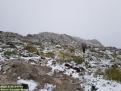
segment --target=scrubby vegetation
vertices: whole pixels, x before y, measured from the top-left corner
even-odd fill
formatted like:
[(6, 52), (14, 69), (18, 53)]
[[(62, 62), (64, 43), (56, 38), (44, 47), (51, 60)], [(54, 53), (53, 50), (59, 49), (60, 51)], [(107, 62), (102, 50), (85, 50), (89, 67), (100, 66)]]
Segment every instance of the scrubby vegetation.
[(115, 67), (110, 67), (112, 68), (106, 69), (105, 74), (106, 78), (110, 80), (114, 80), (118, 82), (121, 82), (121, 70), (120, 69)]
[(117, 58), (117, 54), (115, 53), (113, 53), (112, 56), (113, 58)]
[(35, 47), (31, 45), (27, 45), (25, 48), (26, 50), (32, 53), (37, 53), (37, 48), (35, 48)]
[(75, 48), (69, 48), (69, 50), (71, 53), (75, 52)]
[(4, 54), (4, 56), (9, 57), (15, 55), (16, 55), (18, 54), (14, 51), (5, 51)]
[(46, 55), (44, 56), (54, 58), (55, 55), (54, 52), (48, 52), (44, 54)]
[(45, 56), (43, 52), (41, 51), (40, 50), (39, 55), (44, 56)]
[(83, 58), (79, 56), (72, 56), (74, 62), (78, 64), (80, 64), (85, 61), (84, 58)]
[(68, 62), (66, 61), (71, 61), (72, 59), (71, 55), (68, 53), (67, 53), (60, 51), (59, 55), (60, 59), (63, 59), (61, 60)]
[(65, 62), (68, 62), (73, 61), (78, 64), (82, 64), (80, 63), (84, 62), (84, 58), (83, 58), (79, 56), (72, 56), (72, 55), (68, 53), (60, 52), (61, 61), (62, 59), (64, 63)]
[(103, 73), (102, 68), (101, 70), (100, 68), (96, 70), (95, 75), (104, 75), (104, 71)]
[(96, 52), (98, 51), (93, 48), (90, 48), (90, 51), (92, 52)]

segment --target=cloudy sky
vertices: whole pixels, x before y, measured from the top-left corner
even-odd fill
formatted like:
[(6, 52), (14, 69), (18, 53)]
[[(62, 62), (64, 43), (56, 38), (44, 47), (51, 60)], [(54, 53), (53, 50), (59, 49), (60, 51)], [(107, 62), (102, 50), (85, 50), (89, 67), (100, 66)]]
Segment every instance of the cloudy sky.
[(65, 33), (71, 35), (76, 36), (87, 39), (97, 39), (107, 46), (116, 46), (121, 48), (121, 0), (0, 0), (0, 31), (10, 31), (19, 33), (25, 35), (29, 33), (34, 34), (32, 33), (46, 32), (44, 31), (59, 33)]

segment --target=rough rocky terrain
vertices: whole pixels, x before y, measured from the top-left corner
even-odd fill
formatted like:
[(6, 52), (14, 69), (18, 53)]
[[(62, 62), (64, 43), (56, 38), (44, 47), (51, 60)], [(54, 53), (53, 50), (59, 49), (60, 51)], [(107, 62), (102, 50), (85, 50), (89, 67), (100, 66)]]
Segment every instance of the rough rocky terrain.
[[(28, 87), (29, 91), (106, 91), (104, 90), (111, 91), (121, 91), (121, 77), (119, 76), (121, 73), (121, 49), (120, 49), (113, 47), (104, 47), (101, 43), (96, 40), (85, 40), (67, 35), (65, 34), (60, 34), (50, 33), (46, 32), (38, 34), (28, 34), (27, 36), (23, 36), (15, 33), (5, 32), (0, 31), (0, 40), (0, 84), (27, 84), (29, 88)], [(82, 44), (86, 44), (86, 46), (84, 47), (82, 45)], [(82, 49), (85, 47), (85, 51)]]

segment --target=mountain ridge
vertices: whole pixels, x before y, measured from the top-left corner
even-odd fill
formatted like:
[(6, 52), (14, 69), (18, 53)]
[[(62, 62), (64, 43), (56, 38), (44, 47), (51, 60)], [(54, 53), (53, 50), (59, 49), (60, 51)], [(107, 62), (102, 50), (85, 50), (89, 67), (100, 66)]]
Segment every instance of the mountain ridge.
[(17, 33), (11, 32), (6, 32), (0, 31), (0, 39), (1, 39), (0, 41), (3, 42), (8, 42), (23, 41), (27, 40), (33, 42), (39, 42), (37, 43), (42, 42), (40, 43), (45, 42), (51, 42), (52, 44), (56, 43), (54, 44), (73, 44), (74, 46), (78, 46), (83, 43), (85, 43), (90, 46), (101, 47), (103, 47), (103, 45), (97, 40), (96, 39), (90, 40), (81, 39), (80, 37), (75, 37), (65, 34), (59, 34), (51, 32), (43, 32), (36, 34), (28, 34), (25, 36), (22, 35)]

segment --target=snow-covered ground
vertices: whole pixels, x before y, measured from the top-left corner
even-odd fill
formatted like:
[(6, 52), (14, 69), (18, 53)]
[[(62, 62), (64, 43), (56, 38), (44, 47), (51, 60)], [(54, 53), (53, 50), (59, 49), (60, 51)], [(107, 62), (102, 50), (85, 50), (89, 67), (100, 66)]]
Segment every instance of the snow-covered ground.
[(96, 78), (92, 76), (86, 75), (85, 74), (84, 78), (86, 81), (85, 85), (84, 83), (85, 87), (85, 91), (91, 91), (91, 86), (96, 86), (94, 87), (98, 90), (95, 91), (121, 91), (121, 84), (117, 83), (118, 82), (106, 80), (101, 77), (98, 77)]
[(53, 89), (57, 86), (55, 86), (51, 84), (47, 84), (49, 83), (45, 84), (44, 88), (39, 90), (40, 91), (53, 91)]
[[(95, 71), (93, 71), (95, 69), (90, 69), (88, 70), (87, 68), (85, 74), (85, 75), (82, 76), (73, 69), (69, 68), (68, 69), (65, 65), (65, 63), (61, 64), (53, 64), (51, 63), (55, 60), (50, 60), (49, 62), (48, 60), (47, 66), (51, 67), (52, 69), (51, 75), (54, 74), (54, 71), (59, 72), (63, 72), (63, 74), (65, 74), (69, 76), (72, 76), (74, 78), (79, 78), (82, 83), (81, 84), (83, 88), (84, 86), (84, 91), (93, 91), (91, 90), (93, 85), (97, 90), (95, 91), (106, 91), (104, 90), (109, 91), (121, 91), (121, 84), (114, 81), (111, 81), (103, 79), (103, 76), (98, 77), (94, 77), (93, 75)], [(101, 61), (98, 66), (99, 68), (99, 66), (101, 67), (103, 65), (108, 65), (110, 64), (111, 66), (110, 60), (101, 60)], [(91, 75), (86, 74), (88, 71), (91, 70), (92, 70), (92, 73)], [(77, 66), (85, 68), (83, 64), (79, 65), (75, 65)], [(89, 63), (93, 66), (95, 66), (94, 63), (94, 61), (93, 61)], [(68, 64), (70, 64), (69, 62)]]
[(0, 61), (4, 61), (5, 59), (2, 55), (2, 53), (0, 53)]
[[(54, 61), (56, 61), (56, 56), (55, 58), (55, 59), (51, 58), (47, 58), (45, 57), (46, 60), (45, 59), (44, 61), (42, 65), (41, 63), (41, 67), (43, 64), (43, 66), (47, 66), (51, 68), (52, 68), (51, 72), (47, 73), (49, 75), (53, 75), (55, 71), (58, 72), (60, 72), (69, 76), (73, 77), (75, 79), (79, 79), (80, 81), (81, 86), (84, 88), (84, 91), (91, 91), (93, 85), (97, 90), (95, 91), (121, 91), (121, 83), (119, 83), (117, 82), (104, 79), (103, 76), (99, 76), (95, 77), (94, 75), (97, 70), (100, 69), (102, 70), (100, 71), (104, 71), (107, 68), (111, 67), (114, 64), (111, 61), (111, 59), (99, 58), (93, 55), (93, 54), (97, 54), (96, 53), (92, 53), (88, 50), (85, 55), (85, 62), (89, 63), (88, 64), (88, 65), (85, 63), (79, 64), (77, 65), (76, 63), (72, 62), (60, 64), (56, 62), (56, 64), (53, 64)], [(29, 88), (29, 91), (33, 91), (38, 85), (38, 83), (32, 80), (25, 80), (21, 79), (17, 81), (18, 84), (25, 83), (23, 84), (28, 84)], [(23, 59), (31, 63), (32, 64), (36, 64), (36, 62), (41, 61), (41, 57), (39, 56), (33, 56), (31, 57), (27, 56), (27, 57), (20, 56), (19, 58)], [(41, 91), (53, 91), (53, 89), (57, 86), (55, 86), (51, 84), (46, 83), (43, 89), (38, 90)], [(81, 68), (85, 69), (84, 70), (84, 74), (82, 75), (74, 69), (70, 68), (69, 68), (64, 64), (68, 64), (74, 67)], [(113, 53), (109, 51), (105, 51), (104, 53), (106, 53), (109, 57), (113, 59), (111, 55)], [(3, 61), (7, 59), (2, 55), (2, 51), (0, 54), (0, 61)], [(45, 49), (44, 51), (43, 49), (43, 53), (46, 53), (51, 51), (52, 53), (51, 47), (50, 50)], [(75, 52), (75, 55), (80, 56), (82, 56), (82, 53), (77, 52), (76, 54)], [(22, 53), (26, 55), (27, 55), (27, 52), (24, 50)], [(16, 59), (17, 57), (16, 58), (10, 57), (10, 59)], [(0, 69), (1, 71), (1, 66), (3, 65), (0, 65)], [(44, 64), (44, 62), (45, 62), (47, 64)], [(1, 49), (0, 49), (1, 51), (3, 50)], [(58, 56), (56, 54), (57, 58)], [(120, 54), (119, 57), (121, 56)], [(46, 62), (45, 61), (48, 61)]]
[(36, 82), (32, 80), (25, 80), (21, 79), (16, 82), (19, 84), (27, 84), (29, 88), (29, 91), (33, 91), (37, 86), (38, 85), (37, 82)]

